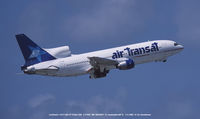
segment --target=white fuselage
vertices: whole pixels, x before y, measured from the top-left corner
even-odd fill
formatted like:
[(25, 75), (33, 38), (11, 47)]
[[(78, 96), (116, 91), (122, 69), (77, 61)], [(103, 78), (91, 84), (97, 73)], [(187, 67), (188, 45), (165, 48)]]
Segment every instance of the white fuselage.
[[(69, 57), (52, 60), (36, 64), (28, 67), (28, 71), (34, 69), (36, 72), (36, 74), (54, 76), (73, 76), (85, 74), (90, 73), (90, 71), (92, 67), (88, 58), (89, 57), (99, 57), (118, 61), (119, 62), (125, 58), (132, 59), (135, 63), (136, 65), (139, 64), (156, 61), (165, 61), (168, 57), (173, 55), (179, 52), (183, 49), (183, 46), (179, 45), (174, 46), (175, 42), (174, 41), (166, 40), (159, 40), (155, 41), (151, 41), (135, 44), (124, 46), (109, 49), (92, 52), (77, 55), (73, 55)], [(39, 70), (41, 69), (45, 69), (52, 66), (57, 68), (59, 69), (55, 71), (51, 70), (53, 71)], [(114, 69), (117, 67), (108, 67), (108, 70)]]

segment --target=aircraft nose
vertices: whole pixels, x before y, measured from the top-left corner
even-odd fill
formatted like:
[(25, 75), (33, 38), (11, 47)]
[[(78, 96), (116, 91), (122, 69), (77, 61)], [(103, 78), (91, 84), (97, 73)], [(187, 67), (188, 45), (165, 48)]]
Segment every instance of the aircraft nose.
[(181, 52), (184, 48), (184, 46), (182, 45), (178, 45), (177, 48), (178, 52)]
[(184, 46), (182, 45), (179, 46), (181, 51), (182, 50), (184, 49)]

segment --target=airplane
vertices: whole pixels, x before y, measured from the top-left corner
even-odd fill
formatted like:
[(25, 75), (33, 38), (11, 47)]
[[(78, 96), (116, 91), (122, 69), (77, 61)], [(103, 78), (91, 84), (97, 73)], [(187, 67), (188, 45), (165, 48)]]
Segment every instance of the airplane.
[(102, 50), (87, 53), (79, 54), (71, 54), (69, 46), (64, 46), (53, 48), (46, 49), (39, 46), (24, 34), (19, 34), (15, 36), (21, 50), (25, 60), (25, 65), (21, 66), (21, 70), (26, 74), (33, 74), (49, 76), (65, 77), (72, 76), (76, 76), (80, 75), (89, 74), (89, 78), (93, 79), (105, 77), (109, 72), (109, 71), (113, 69), (126, 70), (134, 68), (136, 65), (151, 62), (167, 62), (168, 57), (178, 53), (184, 49), (184, 47), (176, 42), (169, 40), (158, 40), (145, 42), (118, 47)]

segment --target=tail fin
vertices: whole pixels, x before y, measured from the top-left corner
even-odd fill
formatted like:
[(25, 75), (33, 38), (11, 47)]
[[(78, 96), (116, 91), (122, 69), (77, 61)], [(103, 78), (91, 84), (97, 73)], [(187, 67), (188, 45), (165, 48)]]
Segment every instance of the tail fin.
[(51, 55), (47, 52), (41, 48), (26, 36), (27, 35), (22, 34), (18, 34), (17, 36), (16, 34), (16, 38), (21, 50), (25, 60), (25, 65), (22, 67), (25, 67), (35, 64), (46, 61), (56, 59), (56, 58)]

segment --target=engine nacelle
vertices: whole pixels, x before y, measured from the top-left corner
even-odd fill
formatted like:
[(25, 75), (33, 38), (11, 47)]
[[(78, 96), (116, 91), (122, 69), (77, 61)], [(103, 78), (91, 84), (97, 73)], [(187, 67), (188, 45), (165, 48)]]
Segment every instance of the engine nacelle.
[(69, 46), (63, 46), (59, 47), (46, 49), (43, 50), (45, 50), (53, 56), (57, 58), (63, 58), (71, 56), (71, 52), (69, 48)]
[(123, 70), (127, 70), (133, 68), (134, 68), (135, 64), (133, 60), (131, 59), (127, 59), (127, 60), (120, 62), (117, 66), (118, 69)]

